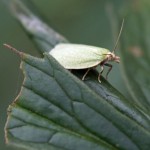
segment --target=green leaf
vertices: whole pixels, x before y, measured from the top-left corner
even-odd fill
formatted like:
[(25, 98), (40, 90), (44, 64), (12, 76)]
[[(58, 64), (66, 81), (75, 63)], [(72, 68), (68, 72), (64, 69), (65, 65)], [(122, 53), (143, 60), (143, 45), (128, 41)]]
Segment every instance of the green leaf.
[(135, 150), (142, 149), (148, 150), (150, 145), (149, 141), (150, 139), (150, 134), (148, 130), (137, 123), (120, 111), (107, 101), (100, 97), (82, 82), (71, 74), (57, 63), (49, 54), (45, 54), (45, 58), (41, 59), (36, 58), (29, 55), (23, 54), (22, 57), (22, 63), (21, 68), (24, 70), (25, 78), (20, 94), (13, 104), (9, 108), (9, 118), (6, 129), (8, 141), (13, 142), (17, 145), (21, 143), (21, 147), (24, 147), (28, 149), (51, 149), (49, 148), (58, 149), (86, 150), (115, 149), (119, 148), (128, 150), (129, 149)]

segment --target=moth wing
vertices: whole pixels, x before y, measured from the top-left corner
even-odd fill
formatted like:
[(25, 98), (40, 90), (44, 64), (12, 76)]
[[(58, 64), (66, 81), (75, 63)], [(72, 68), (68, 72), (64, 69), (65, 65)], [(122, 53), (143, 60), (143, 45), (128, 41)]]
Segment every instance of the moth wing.
[(91, 46), (84, 45), (78, 44), (58, 44), (55, 48), (50, 51), (50, 54), (63, 66), (67, 69), (83, 69), (93, 67), (97, 65), (106, 58), (106, 54), (110, 51), (109, 50), (102, 48)]

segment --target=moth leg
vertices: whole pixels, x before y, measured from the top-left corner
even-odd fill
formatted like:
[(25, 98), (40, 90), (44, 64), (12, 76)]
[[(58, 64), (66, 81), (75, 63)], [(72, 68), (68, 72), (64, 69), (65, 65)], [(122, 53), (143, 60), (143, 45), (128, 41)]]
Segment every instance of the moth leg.
[(113, 66), (111, 64), (105, 63), (104, 65), (109, 67), (109, 69), (106, 75), (106, 79), (107, 81), (108, 75), (112, 69)]
[(101, 66), (101, 71), (98, 76), (98, 80), (101, 84), (101, 82), (100, 78), (104, 70), (104, 66), (102, 64)]
[(84, 80), (88, 73), (92, 68), (88, 68), (88, 69), (85, 73), (82, 78), (82, 80)]

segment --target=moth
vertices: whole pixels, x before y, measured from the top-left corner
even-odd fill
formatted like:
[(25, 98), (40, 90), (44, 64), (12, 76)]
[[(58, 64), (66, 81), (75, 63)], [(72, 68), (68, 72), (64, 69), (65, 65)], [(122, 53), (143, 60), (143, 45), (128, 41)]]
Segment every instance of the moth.
[(68, 69), (87, 69), (87, 70), (84, 75), (83, 74), (82, 80), (84, 80), (86, 76), (91, 69), (96, 68), (99, 64), (101, 68), (101, 70), (98, 76), (98, 81), (101, 82), (100, 78), (104, 70), (104, 66), (110, 67), (109, 68), (106, 75), (106, 80), (108, 76), (108, 75), (112, 69), (112, 65), (108, 63), (110, 62), (110, 61), (119, 63), (120, 61), (120, 57), (115, 55), (115, 51), (117, 47), (120, 36), (123, 28), (124, 21), (123, 19), (121, 27), (116, 43), (113, 51), (111, 52), (107, 49), (93, 46), (78, 44), (71, 44), (67, 43), (61, 44), (56, 45), (49, 53), (51, 55), (65, 68)]

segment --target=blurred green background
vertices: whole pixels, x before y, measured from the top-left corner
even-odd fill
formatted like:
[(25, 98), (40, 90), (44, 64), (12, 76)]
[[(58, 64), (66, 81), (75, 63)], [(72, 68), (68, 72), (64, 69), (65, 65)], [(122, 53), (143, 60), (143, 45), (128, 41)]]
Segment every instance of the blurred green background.
[[(59, 33), (66, 37), (70, 42), (75, 43), (79, 43), (93, 45), (106, 48), (112, 50), (114, 46), (114, 41), (112, 33), (110, 26), (110, 22), (108, 18), (106, 1), (100, 0), (64, 0), (30, 0), (29, 3), (32, 2), (40, 13), (42, 18), (46, 22)], [(0, 62), (0, 95), (1, 99), (0, 110), (1, 117), (0, 130), (0, 150), (11, 150), (16, 148), (9, 147), (5, 145), (4, 136), (4, 126), (6, 121), (7, 113), (7, 108), (12, 102), (15, 98), (20, 89), (23, 78), (21, 71), (19, 69), (20, 60), (17, 55), (3, 47), (3, 43), (8, 43), (12, 45), (18, 49), (35, 56), (40, 56), (38, 52), (30, 39), (11, 15), (7, 8), (3, 2), (3, 0), (0, 0), (0, 45), (1, 49)], [(126, 96), (129, 96), (124, 84), (119, 66), (120, 65), (114, 64), (113, 70), (110, 74), (109, 78), (109, 82), (122, 93)], [(128, 0), (114, 0), (116, 7), (117, 11), (121, 11), (121, 6), (125, 6), (128, 7)], [(108, 3), (109, 6), (109, 0)]]

